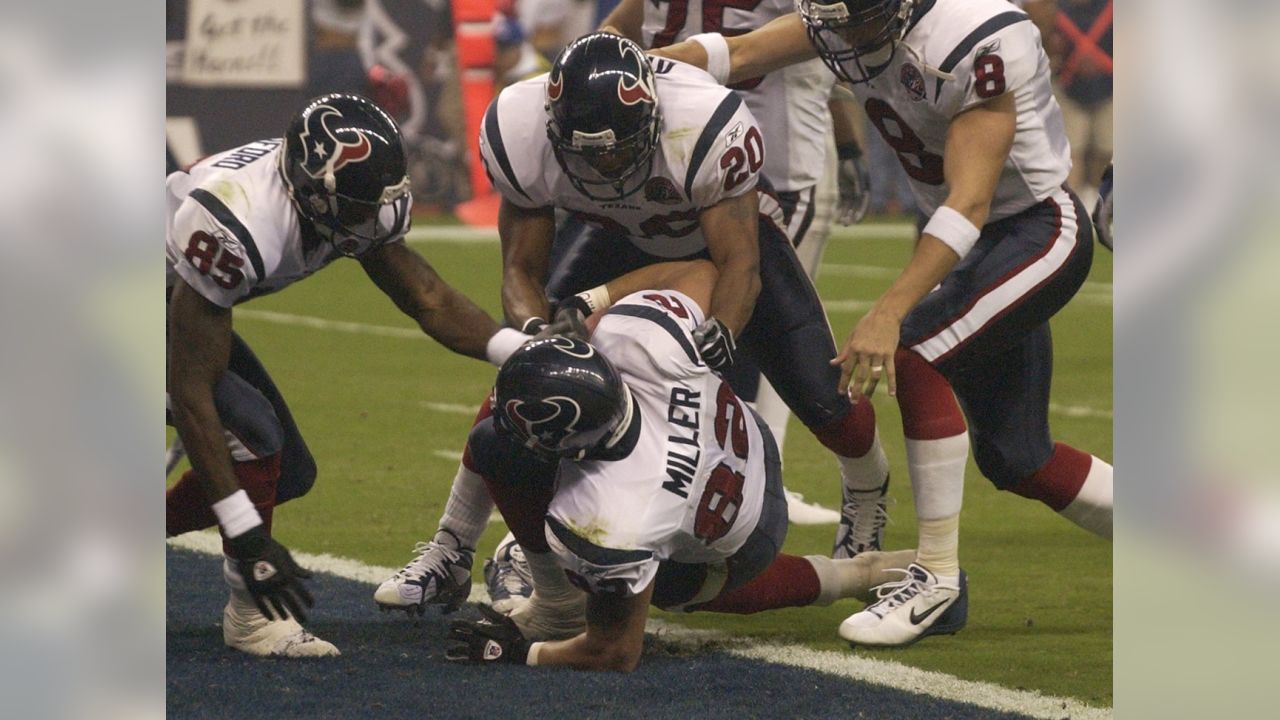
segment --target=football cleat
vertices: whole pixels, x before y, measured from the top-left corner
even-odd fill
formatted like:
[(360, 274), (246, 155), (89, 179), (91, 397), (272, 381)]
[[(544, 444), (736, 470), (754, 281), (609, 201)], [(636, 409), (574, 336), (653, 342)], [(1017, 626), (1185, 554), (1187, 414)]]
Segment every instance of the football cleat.
[(373, 598), (382, 609), (401, 610), (422, 615), (428, 605), (440, 605), (444, 614), (455, 612), (467, 599), (471, 590), (471, 573), (475, 549), (464, 547), (452, 531), (441, 527), (431, 542), (418, 542), (414, 548), (416, 557), (377, 588)]
[(313, 635), (292, 618), (284, 620), (268, 620), (258, 609), (249, 594), (242, 590), (232, 590), (223, 615), (223, 635), (225, 644), (234, 649), (254, 656), (269, 657), (305, 658), (339, 656), (340, 652), (333, 644)]
[(843, 492), (844, 500), (838, 529), (831, 557), (837, 559), (855, 558), (860, 553), (868, 551), (878, 551), (882, 549), (884, 529), (888, 519), (886, 507), (889, 478), (887, 475), (881, 488), (868, 491), (851, 491), (846, 487)]
[(853, 646), (904, 647), (931, 635), (954, 634), (963, 628), (967, 621), (967, 577), (962, 569), (956, 583), (941, 582), (932, 572), (915, 563), (911, 563), (904, 572), (904, 579), (879, 586), (876, 591), (879, 600), (843, 621), (839, 628), (839, 635)]
[(803, 494), (784, 488), (787, 505), (789, 522), (793, 524), (804, 525), (834, 524), (841, 521), (841, 514), (834, 510), (815, 503), (806, 502)]
[(522, 549), (515, 539), (513, 534), (509, 532), (498, 545), (492, 558), (486, 560), (483, 573), (493, 608), (506, 616), (527, 601), (533, 592), (533, 581), (530, 569)]

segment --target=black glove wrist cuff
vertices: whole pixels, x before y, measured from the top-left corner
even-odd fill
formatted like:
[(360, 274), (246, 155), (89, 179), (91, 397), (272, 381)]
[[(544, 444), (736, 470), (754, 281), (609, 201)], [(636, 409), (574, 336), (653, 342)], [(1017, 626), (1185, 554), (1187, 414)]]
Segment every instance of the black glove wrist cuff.
[(225, 539), (231, 555), (237, 560), (252, 559), (260, 558), (264, 553), (269, 537), (264, 526), (257, 526), (234, 538)]
[(842, 160), (851, 159), (856, 160), (862, 156), (862, 151), (859, 145), (855, 142), (850, 142), (837, 145), (837, 152), (838, 158)]

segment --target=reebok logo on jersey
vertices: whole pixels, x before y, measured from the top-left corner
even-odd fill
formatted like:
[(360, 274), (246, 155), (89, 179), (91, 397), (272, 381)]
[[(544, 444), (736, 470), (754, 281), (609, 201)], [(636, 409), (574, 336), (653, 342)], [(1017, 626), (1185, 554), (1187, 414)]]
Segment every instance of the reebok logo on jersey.
[(726, 135), (726, 141), (725, 146), (730, 147), (742, 136), (743, 130), (743, 122), (739, 122), (730, 129)]

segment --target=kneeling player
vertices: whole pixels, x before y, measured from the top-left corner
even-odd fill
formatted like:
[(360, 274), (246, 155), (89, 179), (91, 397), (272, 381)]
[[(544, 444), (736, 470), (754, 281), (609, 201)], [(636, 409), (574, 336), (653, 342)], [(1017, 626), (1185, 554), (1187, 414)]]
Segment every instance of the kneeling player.
[[(680, 290), (644, 291), (627, 296), (602, 316), (589, 344), (576, 338), (552, 337), (523, 346), (502, 366), (492, 400), (493, 414), (473, 427), (468, 450), (533, 569), (536, 592), (528, 605), (508, 618), (486, 608), (483, 622), (455, 621), (449, 637), (456, 642), (448, 657), (455, 660), (503, 661), (629, 672), (640, 660), (648, 604), (667, 609), (751, 613), (779, 607), (828, 604), (836, 599), (869, 594), (871, 587), (899, 577), (915, 551), (864, 553), (851, 560), (779, 554), (788, 525), (779, 454), (766, 425), (699, 359), (692, 333), (704, 319), (707, 284), (690, 284)], [(542, 611), (573, 621), (575, 594), (565, 577), (586, 593), (585, 629), (581, 604), (576, 606), (577, 626), (562, 621), (552, 632), (536, 617)]]

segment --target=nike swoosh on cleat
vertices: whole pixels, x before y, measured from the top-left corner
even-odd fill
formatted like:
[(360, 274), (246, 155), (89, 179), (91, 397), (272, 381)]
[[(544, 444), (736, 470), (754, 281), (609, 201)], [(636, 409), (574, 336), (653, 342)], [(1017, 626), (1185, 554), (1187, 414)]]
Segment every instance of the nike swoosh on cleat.
[(914, 625), (918, 625), (949, 601), (950, 600), (943, 600), (928, 609), (918, 616), (914, 610), (911, 611), (909, 617), (910, 622)]

